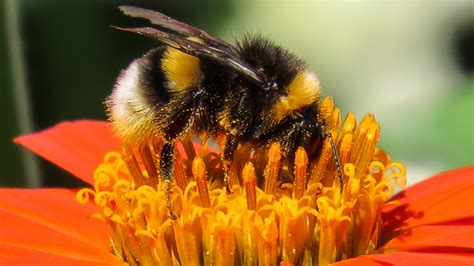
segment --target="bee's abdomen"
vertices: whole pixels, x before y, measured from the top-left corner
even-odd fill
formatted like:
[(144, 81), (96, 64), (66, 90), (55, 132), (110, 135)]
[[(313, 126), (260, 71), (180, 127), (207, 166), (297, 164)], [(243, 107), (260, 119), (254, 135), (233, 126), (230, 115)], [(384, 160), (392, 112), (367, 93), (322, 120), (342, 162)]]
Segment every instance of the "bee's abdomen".
[(166, 49), (161, 48), (157, 48), (149, 52), (144, 56), (138, 60), (140, 71), (138, 82), (140, 91), (139, 91), (149, 102), (150, 106), (157, 106), (168, 103), (171, 97), (171, 94), (169, 90), (169, 83), (163, 69), (163, 65), (164, 58), (166, 54)]
[(156, 120), (157, 110), (166, 105), (170, 100), (171, 95), (167, 88), (167, 81), (161, 67), (161, 62), (165, 49), (156, 49), (151, 51), (142, 57), (134, 61), (124, 70), (123, 70), (118, 78), (112, 94), (108, 99), (106, 103), (109, 110), (110, 119), (116, 124), (117, 133), (126, 141), (139, 142), (158, 134), (161, 130), (159, 121)]

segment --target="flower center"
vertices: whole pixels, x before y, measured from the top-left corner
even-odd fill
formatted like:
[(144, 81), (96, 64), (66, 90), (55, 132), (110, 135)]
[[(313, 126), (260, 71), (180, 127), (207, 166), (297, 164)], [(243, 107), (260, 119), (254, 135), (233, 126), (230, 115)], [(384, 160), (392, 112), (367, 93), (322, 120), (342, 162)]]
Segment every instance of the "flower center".
[[(175, 163), (173, 183), (161, 182), (156, 160), (160, 145), (155, 143), (143, 148), (126, 147), (122, 154), (115, 152), (108, 153), (95, 172), (93, 189), (86, 188), (79, 191), (76, 197), (79, 202), (87, 203), (91, 197), (101, 210), (93, 216), (105, 220), (110, 229), (110, 237), (114, 254), (131, 265), (277, 265), (282, 262), (295, 265), (327, 265), (332, 262), (375, 252), (379, 246), (383, 224), (381, 213), (383, 206), (394, 203), (389, 201), (395, 186), (403, 187), (406, 182), (404, 165), (390, 162), (389, 156), (383, 150), (375, 147), (380, 135), (379, 126), (372, 115), (366, 115), (358, 127), (354, 115), (349, 114), (339, 130), (339, 110), (333, 108), (332, 99), (326, 99), (323, 103), (323, 108), (333, 119), (333, 134), (344, 168), (344, 186), (341, 192), (329, 141), (325, 140), (317, 157), (309, 158), (304, 149), (298, 148), (292, 170), (283, 162), (279, 144), (275, 142), (264, 156), (252, 151), (252, 147), (243, 147), (238, 150), (230, 170), (231, 194), (224, 187), (219, 155), (209, 150), (205, 144), (198, 152), (189, 139), (182, 140), (183, 154), (179, 155)], [(176, 219), (171, 219), (169, 207), (180, 216)]]

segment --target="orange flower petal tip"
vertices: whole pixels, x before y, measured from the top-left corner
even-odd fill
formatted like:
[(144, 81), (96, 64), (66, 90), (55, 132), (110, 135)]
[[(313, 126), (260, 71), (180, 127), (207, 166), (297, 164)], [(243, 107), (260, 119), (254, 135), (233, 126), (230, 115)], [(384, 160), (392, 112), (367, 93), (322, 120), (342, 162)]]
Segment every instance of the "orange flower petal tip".
[(107, 229), (102, 221), (89, 219), (95, 210), (93, 205), (89, 204), (78, 207), (77, 203), (74, 198), (74, 192), (63, 189), (40, 189), (36, 190), (16, 189), (0, 189), (0, 214), (2, 218), (0, 222), (0, 260), (3, 266), (10, 261), (16, 263), (30, 263), (49, 262), (53, 263), (68, 262), (74, 265), (90, 263), (95, 264), (117, 264), (121, 261), (110, 253)]
[(426, 225), (414, 228), (388, 242), (380, 251), (387, 253), (403, 250), (411, 250), (428, 249), (426, 248), (435, 249), (470, 250), (474, 253), (474, 219), (470, 218), (469, 224), (464, 224), (460, 225), (456, 224), (452, 225), (447, 224), (437, 225)]
[(438, 266), (473, 266), (474, 254), (471, 252), (467, 252), (457, 251), (453, 252), (448, 250), (439, 250), (425, 251), (421, 250), (418, 252), (400, 252), (385, 254), (376, 254), (365, 256), (363, 256), (379, 263), (378, 265), (403, 266), (437, 265)]
[(110, 123), (90, 120), (81, 120), (72, 122), (63, 122), (51, 128), (35, 133), (25, 135), (15, 138), (14, 142), (20, 144), (33, 152), (57, 165), (77, 177), (90, 184), (93, 184), (93, 174), (97, 165), (101, 163), (104, 155), (108, 152), (116, 150), (120, 150), (120, 144), (118, 139), (114, 137), (112, 125)]
[(471, 199), (474, 194), (474, 166), (463, 168), (443, 173), (430, 178), (404, 190), (393, 198), (399, 203), (395, 205), (389, 205), (384, 209), (383, 220), (385, 221), (384, 230), (391, 233), (395, 232), (401, 229), (405, 229), (427, 224), (445, 223), (474, 217), (474, 205)]
[(329, 265), (333, 266), (388, 266), (388, 264), (376, 261), (377, 260), (373, 260), (364, 256), (360, 256), (360, 257), (353, 258), (340, 261), (337, 262)]
[(90, 258), (82, 258), (70, 256), (66, 254), (52, 254), (46, 251), (47, 252), (40, 251), (34, 248), (19, 246), (7, 243), (0, 243), (0, 257), (1, 265), (68, 265), (76, 266), (99, 265), (127, 265), (117, 259), (115, 261), (111, 260), (106, 261), (102, 260), (98, 261)]

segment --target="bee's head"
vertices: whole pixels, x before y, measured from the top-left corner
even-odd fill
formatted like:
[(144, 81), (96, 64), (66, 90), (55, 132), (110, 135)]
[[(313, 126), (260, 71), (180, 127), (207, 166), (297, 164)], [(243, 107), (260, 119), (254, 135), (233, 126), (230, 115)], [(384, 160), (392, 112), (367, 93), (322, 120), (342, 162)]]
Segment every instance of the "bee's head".
[(245, 36), (238, 44), (238, 48), (242, 59), (251, 66), (262, 73), (266, 80), (262, 87), (263, 91), (272, 90), (282, 90), (284, 86), (289, 84), (299, 70), (305, 66), (304, 62), (300, 60), (280, 46), (276, 45), (270, 40), (258, 35), (256, 36)]
[(319, 99), (320, 90), (319, 81), (314, 74), (310, 71), (305, 63), (301, 60), (281, 47), (260, 36), (258, 37), (246, 37), (238, 45), (242, 58), (253, 67), (259, 70), (266, 78), (265, 84), (259, 86), (259, 96), (265, 98), (268, 102), (266, 113), (266, 117), (271, 113), (272, 119), (278, 122), (290, 116), (300, 116), (300, 111), (310, 105), (316, 103)]

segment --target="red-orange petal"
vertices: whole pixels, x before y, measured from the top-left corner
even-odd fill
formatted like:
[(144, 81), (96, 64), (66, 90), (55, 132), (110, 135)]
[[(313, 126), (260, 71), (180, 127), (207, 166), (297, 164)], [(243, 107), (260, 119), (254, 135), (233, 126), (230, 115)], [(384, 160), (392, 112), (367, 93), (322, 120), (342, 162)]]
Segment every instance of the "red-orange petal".
[(112, 263), (96, 262), (82, 260), (78, 260), (62, 256), (58, 254), (53, 254), (45, 253), (40, 251), (22, 247), (6, 243), (0, 243), (0, 252), (2, 253), (0, 256), (0, 261), (1, 265), (67, 265), (79, 266), (96, 265), (112, 265)]
[(358, 257), (354, 258), (340, 261), (330, 265), (339, 266), (388, 266), (389, 264), (376, 261), (369, 258), (363, 257)]
[(396, 206), (391, 206), (385, 209), (383, 214), (385, 238), (392, 236), (396, 232), (423, 225), (444, 223), (467, 219), (474, 217), (474, 206), (472, 198), (474, 194), (474, 166), (464, 168), (440, 174), (417, 184), (403, 191), (394, 197), (400, 204)]
[(407, 231), (385, 244), (379, 251), (385, 253), (392, 251), (398, 251), (403, 250), (407, 251), (414, 250), (424, 250), (451, 251), (455, 250), (460, 251), (467, 251), (474, 252), (474, 219), (470, 218), (460, 223), (446, 224), (426, 225), (420, 226)]
[(438, 253), (436, 251), (432, 252), (398, 252), (386, 254), (375, 254), (361, 257), (363, 258), (370, 259), (380, 264), (377, 265), (404, 266), (418, 266), (422, 265), (439, 266), (472, 266), (474, 259), (474, 254), (467, 252), (442, 252)]
[(346, 260), (340, 261), (330, 265), (339, 266), (418, 266), (422, 265), (439, 266), (473, 266), (474, 254), (467, 252), (452, 252), (438, 253), (434, 251), (432, 252), (398, 252), (386, 254), (378, 254), (368, 255)]
[(119, 265), (123, 263), (110, 252), (109, 237), (104, 222), (88, 217), (96, 211), (94, 204), (80, 205), (75, 200), (75, 192), (64, 189), (39, 189), (35, 190), (21, 189), (0, 189), (0, 264), (21, 263), (54, 262), (69, 261), (73, 264), (110, 264)]
[(83, 180), (91, 184), (93, 183), (93, 173), (97, 166), (102, 162), (104, 154), (111, 151), (120, 151), (118, 138), (114, 137), (111, 123), (87, 120), (81, 120), (72, 122), (63, 122), (53, 127), (40, 132), (17, 137), (14, 141), (20, 144)]

